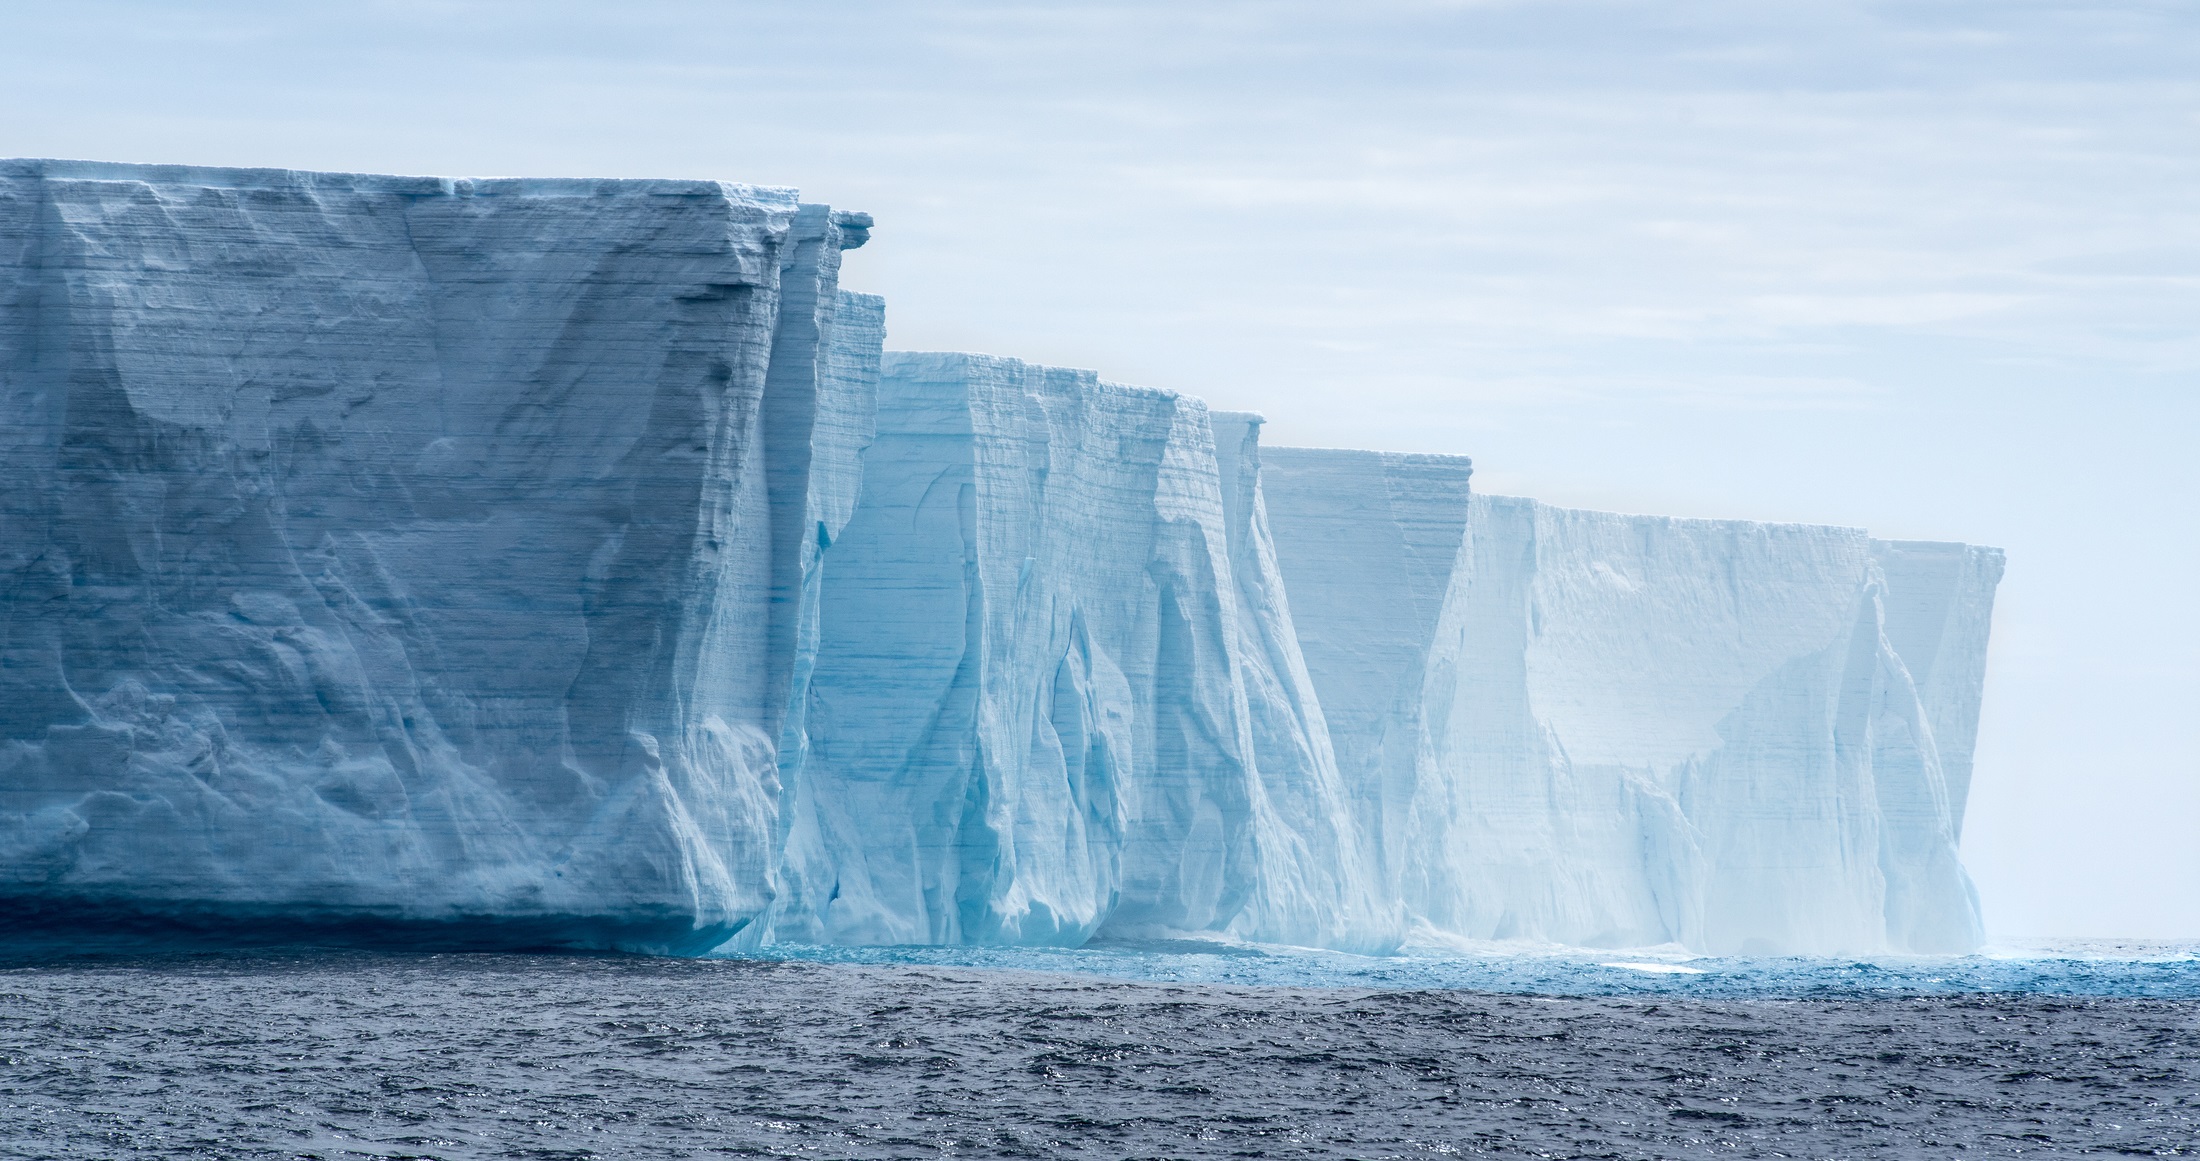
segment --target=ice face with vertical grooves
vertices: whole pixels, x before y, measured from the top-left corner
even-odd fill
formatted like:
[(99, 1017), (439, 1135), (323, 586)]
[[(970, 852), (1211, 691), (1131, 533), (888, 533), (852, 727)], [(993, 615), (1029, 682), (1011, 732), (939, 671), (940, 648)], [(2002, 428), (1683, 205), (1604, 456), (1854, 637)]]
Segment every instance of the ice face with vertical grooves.
[[(1089, 373), (974, 355), (888, 354), (879, 386), (877, 437), (863, 455), (863, 498), (828, 556), (820, 601), (823, 629), (808, 688), (810, 745), (790, 784), (803, 813), (792, 819), (775, 938), (848, 942), (1079, 943), (1101, 929), (1246, 930), (1275, 939), (1371, 944), (1395, 937), (1370, 925), (1371, 902), (1338, 844), (1351, 842), (1323, 798), (1337, 793), (1311, 696), (1287, 641), (1281, 609), (1246, 608), (1246, 595), (1276, 588), (1273, 570), (1242, 588), (1232, 565), (1269, 559), (1244, 533), (1232, 538), (1209, 413), (1196, 399), (1102, 382)], [(1236, 503), (1250, 521), (1258, 482), (1245, 475)], [(1241, 455), (1250, 430), (1239, 421), (1231, 451)]]
[(1978, 906), (1957, 858), (2000, 552), (1961, 544), (1877, 541), (1853, 529), (1614, 515), (1471, 494), (1465, 457), (1262, 447), (1260, 416), (1008, 358), (883, 352), (884, 303), (838, 288), (841, 253), (867, 239), (870, 218), (717, 181), (460, 180), (16, 160), (0, 163), (0, 923), (16, 934), (229, 942), (294, 936), (379, 943), (697, 951), (724, 941), (1076, 943), (1098, 936), (1183, 931), (1377, 952), (1420, 935), (1747, 952), (1963, 951), (1979, 942)]
[[(790, 829), (800, 820), (814, 824), (815, 808), (802, 798), (806, 784), (799, 775), (809, 751), (808, 693), (819, 647), (822, 582), (829, 551), (853, 515), (861, 489), (862, 457), (875, 432), (876, 388), (884, 338), (884, 301), (878, 296), (839, 291), (825, 329), (815, 383), (805, 385), (814, 395), (817, 410), (802, 452), (810, 470), (788, 483), (804, 488), (803, 503), (793, 510), (801, 525), (789, 541), (799, 573), (789, 570), (774, 593), (775, 614), (793, 610), (786, 704), (777, 757), (782, 790), (776, 850), (784, 849)], [(752, 943), (763, 935), (761, 925), (746, 935)]]
[(860, 240), (865, 219), (797, 205), (791, 191), (707, 182), (428, 179), (58, 162), (5, 162), (0, 177), (0, 361), (6, 418), (0, 513), (7, 596), (0, 662), (0, 900), (14, 925), (237, 938), (261, 924), (343, 938), (695, 950), (718, 942), (765, 907), (774, 856), (776, 751), (790, 662), (774, 543), (804, 534), (811, 467), (782, 461), (813, 443), (814, 406), (766, 407), (767, 381), (814, 378), (819, 321), (834, 313), (838, 248)]
[(1232, 573), (1238, 591), (1238, 674), (1245, 685), (1255, 769), (1265, 800), (1259, 888), (1230, 930), (1248, 938), (1360, 950), (1394, 947), (1403, 934), (1403, 914), (1382, 876), (1378, 854), (1367, 841), (1379, 833), (1364, 826), (1354, 811), (1347, 781), (1340, 773), (1324, 711), (1307, 667), (1278, 561), (1264, 493), (1260, 431), (1265, 419), (1254, 412), (1211, 412)]
[[(1347, 774), (1385, 780), (1361, 796), (1397, 798), (1396, 771), (1412, 772), (1403, 819), (1382, 825), (1408, 910), (1438, 933), (1609, 947), (1674, 942), (1709, 952), (1966, 951), (1980, 941), (1976, 901), (1955, 854), (1998, 552), (1964, 546), (1886, 544), (1849, 529), (1584, 513), (1516, 499), (1426, 492), (1427, 508), (1400, 513), (1396, 498), (1412, 484), (1403, 461), (1361, 453), (1271, 449), (1267, 487), (1283, 570), (1310, 664)], [(1460, 552), (1441, 583), (1402, 567), (1351, 568), (1405, 541), (1415, 519), (1465, 529)], [(1409, 631), (1405, 611), (1440, 586), (1443, 606), (1424, 637)], [(1411, 763), (1390, 752), (1389, 737), (1419, 731), (1424, 748)], [(1404, 681), (1404, 697), (1371, 699), (1371, 673)], [(1354, 730), (1344, 708), (1357, 703), (1379, 723)], [(1344, 528), (1357, 510), (1380, 532)]]

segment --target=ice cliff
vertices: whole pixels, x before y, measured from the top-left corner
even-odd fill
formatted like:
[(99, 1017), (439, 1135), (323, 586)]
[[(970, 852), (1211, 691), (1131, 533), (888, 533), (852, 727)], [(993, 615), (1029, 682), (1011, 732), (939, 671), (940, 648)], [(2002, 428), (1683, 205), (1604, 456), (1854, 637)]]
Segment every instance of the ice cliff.
[(1286, 585), (1341, 765), (1383, 840), (1384, 874), (1420, 924), (1449, 936), (1609, 947), (1673, 943), (1719, 953), (1969, 950), (1981, 939), (1976, 899), (1956, 857), (1998, 551), (1960, 545), (1880, 542), (1851, 529), (1571, 511), (1517, 498), (1467, 496), (1464, 461), (1346, 451), (1271, 449), (1266, 482)]
[(1956, 857), (1999, 553), (1961, 545), (1878, 542), (1855, 530), (1594, 514), (1471, 494), (1465, 458), (1262, 447), (1260, 417), (1006, 357), (883, 353), (884, 304), (838, 288), (841, 252), (864, 243), (870, 221), (769, 188), (679, 181), (479, 181), (55, 162), (0, 164), (0, 928), (28, 938), (271, 939), (692, 951), (739, 941), (1058, 943), (1186, 930), (1377, 952), (1410, 938), (1681, 944), (1709, 951), (1962, 950), (1978, 941), (1978, 910)]
[(797, 203), (791, 191), (702, 181), (472, 181), (16, 161), (0, 167), (0, 569), (0, 871), (8, 924), (231, 935), (262, 923), (339, 935), (401, 924), (404, 938), (698, 950), (719, 942), (767, 904), (775, 853), (777, 766), (804, 580), (798, 548), (845, 508), (864, 417), (816, 405), (817, 388), (868, 375), (862, 356), (833, 350), (832, 323), (845, 311), (859, 340), (876, 342), (878, 303), (837, 292), (837, 258), (869, 220)]
[(786, 766), (789, 812), (785, 870), (770, 929), (776, 938), (831, 942), (1079, 943), (1101, 930), (1232, 930), (1258, 938), (1347, 946), (1378, 946), (1393, 937), (1362, 877), (1310, 686), (1296, 658), (1258, 511), (1254, 466), (1232, 445), (1234, 473), (1224, 478), (1208, 409), (1187, 396), (1104, 383), (1092, 374), (976, 355), (889, 354), (877, 389), (877, 437), (863, 456), (862, 498), (830, 549), (818, 606), (825, 629), (807, 678), (808, 747)]

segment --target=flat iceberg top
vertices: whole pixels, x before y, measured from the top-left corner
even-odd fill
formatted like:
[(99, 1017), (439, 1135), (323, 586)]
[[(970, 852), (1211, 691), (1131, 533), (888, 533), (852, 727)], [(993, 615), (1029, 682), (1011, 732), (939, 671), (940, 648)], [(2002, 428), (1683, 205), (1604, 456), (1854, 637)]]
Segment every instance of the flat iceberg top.
[(248, 167), (220, 167), (50, 159), (0, 159), (0, 178), (82, 182), (130, 181), (157, 185), (246, 190), (319, 190), (421, 197), (716, 197), (766, 208), (793, 210), (800, 195), (795, 188), (698, 179), (553, 178), (409, 176)]
[(1272, 459), (1288, 459), (1310, 466), (1327, 465), (1337, 469), (1351, 464), (1404, 463), (1454, 466), (1462, 470), (1471, 470), (1472, 458), (1465, 455), (1445, 453), (1420, 453), (1341, 448), (1277, 445), (1264, 447), (1264, 454)]
[(1529, 498), (1476, 493), (1492, 502), (1532, 505), (1547, 514), (1564, 519), (1572, 518), (1632, 522), (1642, 525), (1656, 525), (1684, 532), (1725, 531), (1738, 533), (1752, 530), (1852, 535), (1878, 544), (1898, 545), (1909, 551), (1957, 555), (1985, 553), (2001, 558), (2003, 549), (1954, 541), (1924, 540), (1889, 540), (1873, 537), (1868, 529), (1852, 526), (1790, 521), (1766, 521), (1709, 517), (1688, 517), (1563, 506)]
[(882, 357), (882, 374), (913, 382), (927, 382), (960, 385), (967, 381), (991, 377), (1010, 382), (1028, 375), (1053, 378), (1093, 391), (1116, 392), (1174, 401), (1206, 411), (1204, 399), (1171, 389), (1126, 384), (1102, 378), (1096, 370), (1048, 366), (1006, 356), (970, 352), (886, 351)]

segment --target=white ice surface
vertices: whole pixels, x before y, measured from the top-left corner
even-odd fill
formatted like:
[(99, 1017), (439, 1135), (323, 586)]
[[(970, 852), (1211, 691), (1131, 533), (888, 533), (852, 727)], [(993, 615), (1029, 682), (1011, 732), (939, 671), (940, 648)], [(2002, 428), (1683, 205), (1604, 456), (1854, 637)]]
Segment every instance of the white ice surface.
[[(1421, 922), (1462, 937), (1621, 947), (1669, 943), (1715, 953), (1971, 950), (1981, 940), (1977, 905), (1956, 850), (1998, 552), (1957, 545), (1888, 544), (1849, 529), (1576, 512), (1513, 498), (1476, 497), (1462, 510), (1456, 494), (1427, 488), (1425, 467), (1367, 453), (1270, 449), (1267, 493), (1292, 606), (1347, 775), (1380, 781), (1360, 794), (1391, 803), (1381, 828), (1407, 906)], [(1404, 546), (1436, 521), (1465, 533), (1441, 582), (1405, 565)], [(1352, 729), (1349, 706), (1365, 706), (1365, 725)], [(1423, 610), (1439, 589), (1443, 608), (1432, 620)], [(1399, 495), (1424, 496), (1425, 507), (1400, 506)]]

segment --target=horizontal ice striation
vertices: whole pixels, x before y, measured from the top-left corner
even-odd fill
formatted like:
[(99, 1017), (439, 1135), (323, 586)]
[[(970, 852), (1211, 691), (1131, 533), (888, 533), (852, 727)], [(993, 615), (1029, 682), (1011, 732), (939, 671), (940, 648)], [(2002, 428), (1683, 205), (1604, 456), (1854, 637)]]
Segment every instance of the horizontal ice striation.
[(1344, 771), (1362, 803), (1378, 803), (1385, 866), (1416, 919), (1453, 936), (1611, 946), (1675, 942), (1706, 952), (1968, 951), (1981, 939), (1976, 900), (1956, 856), (1992, 596), (2000, 553), (1961, 545), (1876, 542), (1857, 530), (1580, 512), (1499, 496), (1465, 499), (1465, 463), (1368, 453), (1271, 448), (1265, 487), (1292, 608)]
[(1360, 877), (1313, 699), (1281, 608), (1264, 603), (1280, 589), (1259, 521), (1250, 424), (1232, 425), (1233, 491), (1227, 507), (1209, 412), (1197, 399), (1101, 382), (1092, 374), (973, 354), (888, 354), (878, 388), (877, 436), (863, 455), (863, 498), (826, 555), (820, 604), (823, 627), (807, 687), (808, 747), (787, 772), (790, 808), (785, 864), (770, 936), (781, 941), (1078, 944), (1102, 929), (1235, 930), (1255, 937), (1365, 947), (1394, 939)]
[(704, 950), (723, 940), (1047, 944), (1175, 930), (1379, 952), (1417, 926), (1448, 936), (1747, 952), (1949, 951), (1978, 943), (1978, 910), (1957, 857), (2000, 553), (1960, 544), (1881, 542), (1847, 529), (1623, 516), (1471, 495), (1464, 457), (1261, 447), (1261, 417), (1007, 358), (883, 353), (884, 303), (837, 287), (841, 251), (865, 241), (869, 218), (798, 203), (791, 191), (707, 182), (451, 179), (0, 161), (0, 925), (13, 933), (233, 940), (293, 936), (414, 944)]
[[(877, 342), (877, 303), (836, 292), (838, 250), (861, 241), (869, 219), (796, 204), (792, 191), (707, 182), (460, 180), (57, 162), (0, 162), (0, 903), (9, 924), (237, 938), (257, 926), (409, 940), (694, 949), (718, 942), (765, 907), (776, 850), (776, 761), (802, 617), (803, 546), (846, 511), (868, 403), (847, 393)], [(842, 307), (858, 317), (853, 348), (829, 340)]]

